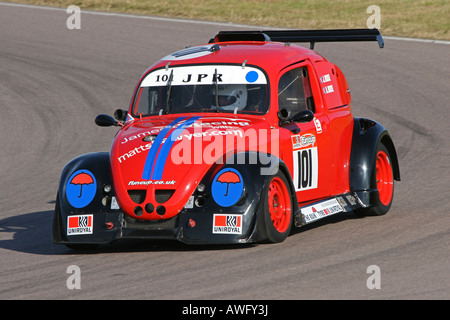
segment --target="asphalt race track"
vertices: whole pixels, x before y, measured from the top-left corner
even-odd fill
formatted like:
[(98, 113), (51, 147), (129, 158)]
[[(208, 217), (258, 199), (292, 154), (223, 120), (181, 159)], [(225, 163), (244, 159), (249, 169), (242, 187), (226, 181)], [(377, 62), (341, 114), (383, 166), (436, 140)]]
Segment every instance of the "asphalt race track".
[[(69, 160), (84, 153), (109, 150), (116, 128), (100, 128), (93, 123), (98, 113), (112, 114), (116, 108), (127, 108), (135, 85), (141, 74), (159, 58), (190, 45), (205, 43), (220, 30), (240, 28), (235, 26), (201, 22), (86, 13), (81, 13), (81, 30), (70, 30), (65, 26), (69, 15), (65, 10), (0, 4), (0, 135), (1, 139), (0, 174), (0, 299), (299, 299), (450, 299), (450, 206), (449, 202), (450, 142), (449, 138), (450, 47), (449, 43), (387, 38), (383, 50), (375, 43), (340, 43), (316, 44), (317, 51), (339, 66), (346, 76), (352, 91), (354, 114), (379, 121), (389, 130), (396, 144), (400, 160), (402, 181), (396, 184), (394, 204), (386, 216), (359, 218), (353, 215), (334, 216), (294, 232), (285, 242), (273, 245), (222, 246), (189, 246), (176, 242), (121, 242), (94, 253), (79, 253), (51, 243), (51, 225), (60, 171)], [(66, 282), (71, 274), (66, 272), (71, 265), (77, 265), (81, 273), (81, 289), (69, 289)], [(378, 266), (381, 288), (369, 289), (367, 283), (372, 274), (371, 266)]]

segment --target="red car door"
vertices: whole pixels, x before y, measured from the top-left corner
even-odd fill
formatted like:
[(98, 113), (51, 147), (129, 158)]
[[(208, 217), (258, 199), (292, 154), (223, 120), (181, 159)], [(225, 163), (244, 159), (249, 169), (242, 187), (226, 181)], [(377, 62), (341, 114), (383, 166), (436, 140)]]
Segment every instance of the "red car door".
[(328, 136), (329, 121), (317, 87), (311, 86), (311, 77), (312, 67), (308, 60), (284, 69), (279, 78), (278, 87), (278, 98), (279, 110), (286, 109), (290, 117), (304, 110), (311, 110), (314, 114), (314, 120), (306, 123), (292, 122), (281, 126), (282, 130), (286, 128), (290, 139), (289, 150), (283, 150), (285, 162), (290, 166), (293, 183), (299, 202), (306, 202), (326, 197), (333, 193), (333, 182), (329, 180), (335, 165), (333, 155), (330, 151), (333, 140)]
[(327, 173), (327, 178), (325, 182), (327, 185), (326, 189), (330, 196), (344, 193), (349, 191), (349, 164), (354, 120), (351, 112), (349, 88), (344, 76), (338, 67), (331, 63), (326, 61), (318, 61), (314, 63), (315, 75), (314, 84), (318, 86), (322, 101), (322, 113), (317, 116), (321, 123), (323, 138), (327, 147), (327, 153), (332, 156), (333, 161), (332, 166)]

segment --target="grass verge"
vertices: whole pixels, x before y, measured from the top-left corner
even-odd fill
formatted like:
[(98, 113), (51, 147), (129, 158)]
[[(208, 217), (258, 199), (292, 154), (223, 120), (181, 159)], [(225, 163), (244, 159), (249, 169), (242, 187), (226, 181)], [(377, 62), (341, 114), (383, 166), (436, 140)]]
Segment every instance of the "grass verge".
[(373, 12), (367, 13), (367, 8), (372, 5), (380, 7), (380, 29), (383, 35), (446, 40), (450, 40), (450, 0), (370, 0), (341, 0), (337, 1), (321, 0), (198, 0), (121, 0), (117, 1), (103, 0), (5, 0), (11, 2), (62, 7), (76, 5), (85, 10), (96, 10), (100, 11), (129, 13), (147, 15), (226, 22), (262, 26), (304, 29), (366, 28)]

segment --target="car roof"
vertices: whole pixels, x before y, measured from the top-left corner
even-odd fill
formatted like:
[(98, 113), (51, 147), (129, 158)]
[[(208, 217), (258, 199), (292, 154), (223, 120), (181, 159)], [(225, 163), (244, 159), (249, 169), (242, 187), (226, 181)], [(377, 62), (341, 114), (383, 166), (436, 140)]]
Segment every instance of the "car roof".
[(307, 59), (313, 60), (326, 60), (314, 51), (298, 45), (287, 43), (271, 42), (249, 41), (236, 41), (234, 42), (227, 42), (201, 45), (184, 49), (173, 53), (163, 58), (150, 69), (156, 68), (179, 65), (194, 64), (239, 64), (257, 66), (261, 67), (270, 74), (276, 73), (283, 68), (293, 63)]
[[(154, 68), (165, 66), (165, 67), (184, 64), (215, 64), (230, 63), (246, 65), (246, 64), (260, 66), (269, 73), (269, 78), (284, 68), (294, 63), (307, 59), (313, 62), (318, 60), (327, 61), (313, 50), (316, 42), (377, 41), (380, 48), (384, 48), (384, 41), (378, 29), (329, 29), (327, 30), (273, 30), (251, 31), (221, 31), (205, 45), (187, 48), (165, 57), (151, 67), (145, 74)], [(310, 49), (292, 43), (310, 42)]]

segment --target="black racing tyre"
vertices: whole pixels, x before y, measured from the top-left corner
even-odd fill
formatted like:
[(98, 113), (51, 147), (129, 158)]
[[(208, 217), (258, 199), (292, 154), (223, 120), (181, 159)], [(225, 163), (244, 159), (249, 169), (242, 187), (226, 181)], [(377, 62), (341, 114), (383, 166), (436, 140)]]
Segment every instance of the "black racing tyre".
[(378, 216), (386, 214), (389, 210), (392, 204), (394, 192), (394, 177), (391, 157), (389, 151), (383, 143), (379, 143), (375, 156), (374, 167), (375, 165), (376, 187), (378, 191), (378, 197), (376, 200), (376, 205), (358, 210), (358, 214), (373, 216)]

